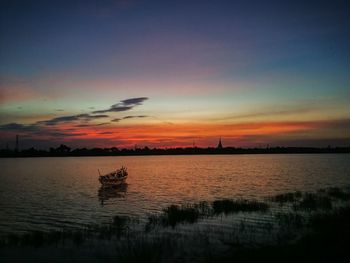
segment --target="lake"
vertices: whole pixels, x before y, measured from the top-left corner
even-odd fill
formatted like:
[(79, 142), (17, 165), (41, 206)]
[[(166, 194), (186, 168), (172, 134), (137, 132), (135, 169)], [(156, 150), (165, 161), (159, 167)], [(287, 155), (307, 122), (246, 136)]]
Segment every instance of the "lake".
[[(278, 154), (274, 155), (211, 155), (183, 156), (145, 156), (109, 157), (28, 158), (0, 159), (1, 174), (0, 179), (0, 234), (19, 233), (34, 230), (58, 230), (64, 228), (79, 228), (89, 224), (109, 222), (113, 216), (120, 215), (140, 218), (142, 220), (172, 204), (181, 204), (229, 198), (261, 199), (268, 196), (291, 191), (312, 191), (327, 187), (341, 187), (350, 185), (350, 154)], [(128, 167), (129, 175), (126, 185), (114, 191), (105, 191), (99, 187), (97, 168), (104, 174), (123, 165)]]

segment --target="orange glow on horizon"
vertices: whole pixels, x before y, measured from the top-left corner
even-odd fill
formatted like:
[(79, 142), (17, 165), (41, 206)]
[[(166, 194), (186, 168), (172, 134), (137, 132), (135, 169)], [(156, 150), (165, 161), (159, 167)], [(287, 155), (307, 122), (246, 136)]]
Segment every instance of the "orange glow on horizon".
[[(113, 123), (109, 122), (100, 124), (95, 124), (92, 122), (87, 122), (83, 124), (74, 122), (68, 122), (57, 125), (45, 125), (35, 126), (33, 130), (22, 131), (22, 133), (18, 133), (23, 139), (51, 142), (53, 146), (62, 143), (69, 145), (75, 148), (88, 147), (105, 147), (130, 148), (136, 145), (140, 147), (174, 148), (175, 147), (192, 147), (194, 142), (197, 147), (216, 147), (219, 138), (223, 137), (225, 146), (246, 147), (252, 147), (257, 145), (272, 144), (279, 140), (285, 141), (292, 140), (299, 137), (318, 138), (326, 138), (330, 133), (330, 129), (334, 129), (337, 125), (341, 125), (341, 121), (333, 120), (324, 120), (322, 121), (296, 121), (266, 122), (218, 123), (169, 123), (135, 124)], [(13, 132), (3, 132), (4, 137), (13, 138)]]
[[(191, 146), (194, 139), (200, 142), (210, 140), (215, 141), (220, 137), (235, 139), (238, 143), (242, 137), (251, 136), (276, 135), (293, 133), (312, 129), (316, 124), (305, 122), (273, 122), (269, 123), (252, 123), (230, 124), (213, 124), (207, 123), (191, 124), (187, 123), (177, 124), (119, 125), (111, 125), (111, 124), (96, 126), (79, 127), (68, 124), (61, 125), (57, 127), (48, 128), (48, 130), (53, 129), (56, 131), (69, 134), (64, 141), (85, 140), (105, 140), (106, 148), (116, 143), (115, 147), (130, 147), (136, 144), (149, 145), (157, 145), (157, 147), (182, 147)], [(199, 146), (207, 147), (204, 144)]]

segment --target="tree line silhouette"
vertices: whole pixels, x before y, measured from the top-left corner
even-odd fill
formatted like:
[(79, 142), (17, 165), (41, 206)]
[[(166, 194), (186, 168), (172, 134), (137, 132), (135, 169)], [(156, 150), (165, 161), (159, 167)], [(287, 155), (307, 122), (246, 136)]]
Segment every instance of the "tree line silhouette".
[(146, 146), (142, 148), (126, 149), (119, 149), (115, 147), (107, 148), (80, 148), (72, 149), (66, 145), (62, 144), (56, 148), (51, 148), (48, 150), (40, 150), (33, 147), (28, 149), (19, 150), (3, 149), (0, 150), (0, 157), (43, 157), (76, 156), (126, 156), (149, 155), (188, 155), (221, 154), (284, 154), (291, 153), (295, 154), (300, 153), (350, 153), (350, 147), (331, 147), (329, 146), (324, 148), (310, 147), (277, 147), (255, 148), (240, 148), (232, 147), (216, 148), (212, 147), (204, 148), (195, 147), (179, 148), (150, 148)]

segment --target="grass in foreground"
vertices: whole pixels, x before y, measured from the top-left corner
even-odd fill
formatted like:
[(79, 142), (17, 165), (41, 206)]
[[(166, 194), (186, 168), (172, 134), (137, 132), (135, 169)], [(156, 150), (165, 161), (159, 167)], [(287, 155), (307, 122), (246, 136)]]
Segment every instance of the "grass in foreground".
[[(3, 262), (10, 262), (13, 256), (22, 257), (17, 251), (26, 251), (34, 261), (45, 261), (37, 251), (43, 251), (50, 257), (49, 250), (56, 249), (64, 254), (67, 250), (76, 252), (73, 260), (71, 256), (62, 257), (58, 262), (66, 261), (67, 257), (72, 261), (78, 261), (97, 260), (101, 262), (229, 262), (253, 262), (258, 261), (283, 262), (348, 262), (348, 253), (350, 246), (350, 207), (347, 201), (348, 192), (341, 189), (333, 189), (329, 188), (315, 193), (289, 193), (271, 198), (271, 202), (290, 203), (289, 209), (281, 208), (276, 213), (269, 209), (271, 204), (254, 200), (229, 199), (178, 206), (172, 205), (164, 209), (161, 214), (150, 216), (147, 225), (156, 227), (157, 231), (136, 232), (129, 227), (131, 219), (127, 217), (115, 216), (109, 224), (88, 226), (82, 230), (43, 232), (37, 231), (22, 235), (11, 235), (1, 241), (0, 248), (0, 262), (2, 258), (2, 253), (12, 249), (16, 255), (11, 255)], [(257, 242), (247, 245), (244, 234), (241, 238), (235, 229), (227, 230), (233, 232), (213, 235), (209, 233), (194, 233), (192, 240), (185, 238), (175, 230), (162, 232), (167, 227), (175, 228), (179, 224), (193, 224), (204, 218), (239, 213), (244, 213), (245, 216), (252, 212), (264, 215), (271, 214), (277, 231), (287, 231), (300, 234), (292, 242), (285, 233), (280, 233), (281, 238), (273, 244), (268, 245)], [(247, 235), (254, 238), (255, 231), (249, 221), (241, 221)], [(342, 202), (343, 206), (335, 210), (333, 202)], [(229, 242), (225, 241), (224, 235), (233, 235)], [(23, 259), (29, 256), (24, 253)]]
[(215, 215), (224, 214), (228, 215), (227, 214), (239, 212), (265, 212), (267, 211), (269, 207), (267, 203), (265, 203), (253, 200), (243, 200), (245, 199), (233, 200), (226, 199), (224, 200), (220, 200), (214, 201), (212, 206), (213, 208), (213, 212)]
[(227, 199), (222, 200), (217, 200), (210, 203), (208, 202), (201, 202), (197, 204), (189, 204), (180, 206), (172, 205), (163, 210), (163, 214), (153, 215), (149, 216), (148, 220), (148, 224), (146, 226), (146, 231), (149, 231), (153, 227), (157, 225), (161, 225), (165, 227), (170, 226), (174, 228), (177, 224), (184, 223), (188, 223), (192, 224), (197, 222), (200, 218), (207, 217), (214, 217), (223, 214), (227, 215), (229, 214), (241, 212), (266, 212), (270, 206), (266, 203), (261, 202), (254, 200), (249, 200), (239, 199), (235, 200)]
[(349, 252), (350, 246), (350, 205), (336, 210), (330, 213), (326, 213), (316, 214), (311, 217), (308, 224), (308, 231), (299, 239), (295, 242), (287, 242), (282, 245), (266, 246), (262, 246), (255, 248), (239, 248), (235, 250), (231, 250), (229, 255), (221, 257), (217, 262), (304, 262), (350, 262)]

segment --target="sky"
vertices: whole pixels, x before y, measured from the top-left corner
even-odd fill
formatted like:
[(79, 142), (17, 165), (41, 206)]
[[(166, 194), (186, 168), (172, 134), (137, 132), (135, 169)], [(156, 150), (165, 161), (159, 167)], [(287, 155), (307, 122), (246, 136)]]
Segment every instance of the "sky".
[(74, 148), (91, 147), (190, 147), (194, 144), (199, 147), (215, 147), (221, 136), (224, 146), (245, 147), (288, 146), (350, 146), (350, 3), (346, 1), (289, 1), (179, 0), (175, 1), (131, 0), (87, 0), (83, 1), (25, 0), (2, 0), (0, 7), (0, 148), (14, 147), (15, 136), (20, 135), (20, 148), (32, 147), (46, 149), (64, 143)]

